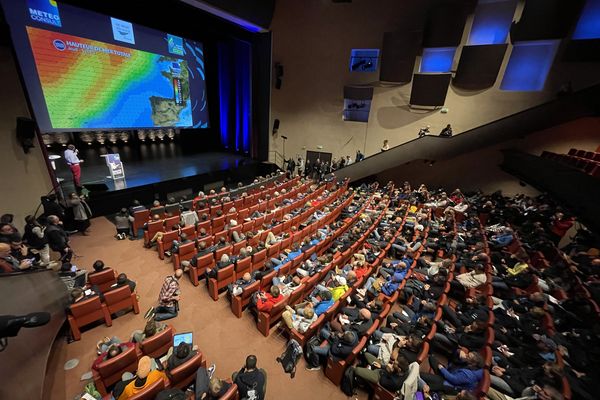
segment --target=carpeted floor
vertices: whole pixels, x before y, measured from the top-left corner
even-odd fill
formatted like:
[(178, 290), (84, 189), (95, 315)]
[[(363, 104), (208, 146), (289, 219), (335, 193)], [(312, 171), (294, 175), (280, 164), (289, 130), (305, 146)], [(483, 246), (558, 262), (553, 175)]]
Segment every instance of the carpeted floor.
[[(259, 333), (250, 314), (246, 313), (240, 320), (231, 313), (229, 300), (222, 297), (216, 303), (210, 298), (203, 283), (194, 288), (186, 275), (181, 279), (182, 298), (179, 317), (169, 321), (178, 332), (193, 331), (194, 341), (210, 362), (217, 364), (216, 375), (222, 378), (229, 377), (242, 366), (248, 354), (256, 354), (260, 366), (268, 373), (267, 399), (347, 399), (345, 395), (325, 377), (322, 371), (307, 371), (303, 360), (299, 362), (297, 375), (292, 381), (275, 360), (285, 348), (286, 340), (273, 329), (270, 337), (266, 338)], [(72, 399), (81, 392), (86, 382), (80, 380), (83, 374), (89, 371), (92, 363), (96, 357), (95, 348), (96, 342), (106, 336), (115, 336), (124, 341), (129, 340), (132, 330), (144, 328), (143, 313), (151, 306), (156, 305), (158, 294), (164, 278), (173, 271), (171, 262), (159, 260), (156, 252), (142, 247), (141, 241), (118, 241), (114, 239), (114, 225), (104, 217), (93, 219), (89, 236), (73, 235), (72, 246), (79, 257), (74, 259), (73, 264), (91, 271), (94, 260), (102, 259), (107, 265), (127, 274), (129, 278), (137, 282), (137, 292), (140, 297), (140, 314), (128, 313), (113, 320), (113, 327), (102, 325), (84, 331), (80, 341), (67, 344), (65, 336), (58, 337), (53, 347), (47, 370), (45, 400), (57, 400)], [(66, 372), (63, 367), (66, 361), (75, 358), (79, 359), (79, 366)], [(358, 398), (367, 399), (366, 394), (362, 393)]]

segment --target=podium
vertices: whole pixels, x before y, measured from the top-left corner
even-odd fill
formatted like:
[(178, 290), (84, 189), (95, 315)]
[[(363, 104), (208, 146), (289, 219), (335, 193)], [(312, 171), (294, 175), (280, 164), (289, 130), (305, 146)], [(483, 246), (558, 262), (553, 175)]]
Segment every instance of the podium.
[(109, 170), (110, 175), (106, 176), (116, 181), (117, 180), (121, 180), (125, 178), (125, 173), (123, 164), (120, 159), (120, 154), (116, 153), (111, 154), (101, 155), (101, 157), (104, 157), (107, 166)]

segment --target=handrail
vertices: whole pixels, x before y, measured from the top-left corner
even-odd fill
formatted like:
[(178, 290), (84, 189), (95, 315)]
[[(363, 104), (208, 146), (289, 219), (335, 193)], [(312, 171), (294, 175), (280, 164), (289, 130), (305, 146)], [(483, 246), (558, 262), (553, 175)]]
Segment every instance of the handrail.
[(497, 120), (449, 138), (429, 135), (420, 138), (416, 138), (383, 152), (372, 155), (359, 162), (350, 165), (335, 171), (336, 176), (342, 178), (348, 178), (352, 181), (365, 178), (414, 160), (421, 159), (434, 161), (448, 159), (465, 153), (524, 136), (530, 133), (566, 122), (578, 118), (595, 115), (597, 111), (594, 102), (600, 92), (600, 85), (596, 85), (569, 96), (558, 98), (543, 104)]

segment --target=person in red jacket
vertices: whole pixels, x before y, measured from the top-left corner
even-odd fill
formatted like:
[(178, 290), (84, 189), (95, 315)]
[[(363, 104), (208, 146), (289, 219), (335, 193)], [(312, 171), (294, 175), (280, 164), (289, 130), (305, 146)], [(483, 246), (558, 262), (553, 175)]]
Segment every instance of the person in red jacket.
[(269, 293), (259, 292), (256, 306), (258, 311), (263, 312), (270, 312), (273, 307), (279, 300), (283, 299), (283, 297), (280, 293), (280, 289), (276, 285), (272, 285)]
[(561, 212), (557, 212), (553, 218), (552, 224), (550, 227), (552, 240), (557, 246), (562, 238), (566, 233), (573, 225), (573, 217), (567, 217)]

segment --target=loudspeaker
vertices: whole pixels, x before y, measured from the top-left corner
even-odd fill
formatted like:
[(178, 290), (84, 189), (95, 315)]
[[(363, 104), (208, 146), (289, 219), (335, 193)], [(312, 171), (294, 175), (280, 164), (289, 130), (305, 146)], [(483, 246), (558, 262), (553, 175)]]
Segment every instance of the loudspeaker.
[(284, 67), (280, 63), (276, 63), (275, 66), (275, 88), (277, 89), (281, 89), (282, 83), (282, 79), (284, 75)]
[(25, 117), (17, 117), (17, 123), (16, 128), (17, 138), (23, 148), (24, 152), (28, 153), (30, 148), (34, 148), (35, 128), (35, 124), (33, 120), (29, 118)]
[(272, 133), (274, 134), (277, 133), (280, 125), (280, 121), (279, 119), (275, 119), (273, 125)]

